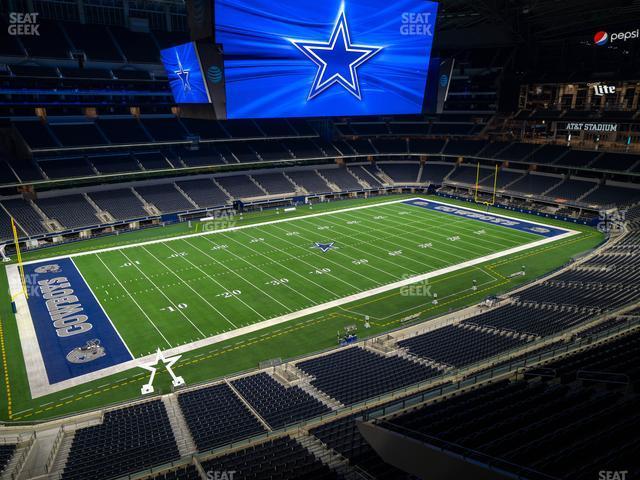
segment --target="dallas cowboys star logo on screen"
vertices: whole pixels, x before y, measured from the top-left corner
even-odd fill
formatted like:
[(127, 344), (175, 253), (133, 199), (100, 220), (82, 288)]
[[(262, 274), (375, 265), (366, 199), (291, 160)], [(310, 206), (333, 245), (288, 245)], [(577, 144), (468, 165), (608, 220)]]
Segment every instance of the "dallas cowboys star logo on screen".
[(183, 91), (191, 90), (191, 86), (189, 82), (190, 68), (184, 69), (177, 51), (176, 52), (176, 57), (178, 65), (178, 69), (173, 71), (175, 73), (182, 83), (182, 87)]
[(312, 99), (326, 90), (334, 84), (339, 84), (360, 101), (362, 98), (357, 69), (381, 51), (384, 47), (358, 44), (352, 42), (344, 7), (340, 11), (332, 32), (329, 41), (296, 40), (290, 39), (291, 43), (317, 65), (318, 69), (307, 99)]

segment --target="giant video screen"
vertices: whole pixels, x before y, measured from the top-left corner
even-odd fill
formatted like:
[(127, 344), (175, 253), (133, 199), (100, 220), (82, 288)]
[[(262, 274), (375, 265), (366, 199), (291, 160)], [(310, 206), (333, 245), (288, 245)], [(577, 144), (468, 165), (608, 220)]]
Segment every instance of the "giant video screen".
[(187, 104), (195, 104), (210, 103), (210, 99), (205, 85), (196, 47), (192, 41), (184, 44), (161, 50), (161, 59), (167, 74), (173, 97), (176, 103)]
[(437, 3), (422, 0), (215, 0), (216, 43), (223, 45), (226, 88), (227, 117), (231, 119), (250, 118), (356, 116), (390, 114), (417, 114), (422, 113), (437, 13)]

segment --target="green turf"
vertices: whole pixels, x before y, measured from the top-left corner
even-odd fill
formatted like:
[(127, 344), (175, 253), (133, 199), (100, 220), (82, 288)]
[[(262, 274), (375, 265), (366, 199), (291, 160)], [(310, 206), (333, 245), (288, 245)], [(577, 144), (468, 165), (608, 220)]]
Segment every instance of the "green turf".
[[(222, 233), (73, 258), (135, 355), (144, 355), (158, 346), (180, 344), (230, 329), (258, 321), (394, 281), (408, 274), (422, 273), (540, 239), (540, 237), (404, 205), (392, 205)], [(489, 295), (502, 293), (551, 270), (602, 241), (603, 236), (594, 229), (533, 217), (542, 222), (580, 230), (580, 235), (431, 279), (425, 289), (421, 283), (413, 292), (397, 289), (184, 354), (175, 371), (191, 384), (256, 367), (258, 362), (276, 357), (292, 358), (336, 345), (336, 331), (353, 322), (360, 326), (360, 337), (374, 335), (412, 322), (421, 321), (479, 301)], [(6, 301), (0, 307), (6, 360), (4, 393), (0, 398), (0, 417), (15, 421), (31, 421), (66, 414), (137, 397), (147, 375), (142, 370), (126, 372), (34, 400), (29, 395), (15, 322)], [(31, 259), (143, 241), (196, 231), (185, 224), (69, 245), (30, 254)], [(389, 200), (389, 198), (332, 203), (298, 210), (297, 215), (321, 212)], [(282, 213), (264, 212), (236, 219), (239, 226), (283, 217)], [(335, 241), (338, 248), (325, 254), (311, 247), (315, 241)], [(160, 373), (155, 384), (161, 393), (170, 389), (168, 375)], [(528, 277), (508, 277), (525, 265)], [(371, 330), (362, 329), (364, 315), (370, 315)], [(225, 298), (215, 296), (235, 289), (242, 293)], [(525, 215), (499, 210), (495, 212), (532, 219)], [(432, 305), (432, 292), (438, 292), (439, 305)], [(6, 277), (0, 277), (2, 291), (6, 291)], [(474, 279), (479, 285), (477, 292), (470, 289)], [(461, 240), (447, 240), (458, 235)], [(176, 308), (184, 302), (187, 308)], [(401, 250), (401, 255), (388, 255)]]
[[(364, 209), (253, 227), (246, 229), (211, 234), (76, 257), (74, 261), (135, 357), (146, 355), (158, 348), (166, 349), (318, 305), (417, 275), (440, 269), (541, 239), (536, 235), (486, 224), (404, 204), (389, 204)], [(334, 241), (336, 247), (325, 253), (313, 246), (315, 242), (327, 243)], [(493, 279), (481, 274), (478, 280), (481, 286)]]

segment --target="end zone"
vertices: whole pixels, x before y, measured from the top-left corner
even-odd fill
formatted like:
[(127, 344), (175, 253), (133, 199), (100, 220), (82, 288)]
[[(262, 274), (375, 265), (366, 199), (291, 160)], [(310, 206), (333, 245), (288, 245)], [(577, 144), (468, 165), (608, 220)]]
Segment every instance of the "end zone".
[[(58, 383), (132, 360), (133, 356), (70, 257), (24, 265), (29, 297), (27, 301), (22, 295), (16, 300), (17, 312), (16, 316), (25, 363), (33, 397), (46, 386)], [(11, 291), (20, 291), (20, 280), (16, 265), (6, 267)]]

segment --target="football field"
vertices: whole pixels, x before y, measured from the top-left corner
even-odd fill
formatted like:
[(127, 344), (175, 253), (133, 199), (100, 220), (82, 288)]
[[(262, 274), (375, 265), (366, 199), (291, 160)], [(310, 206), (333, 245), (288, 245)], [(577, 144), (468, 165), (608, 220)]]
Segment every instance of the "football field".
[[(28, 262), (24, 268), (32, 289), (27, 316), (21, 308), (17, 317), (32, 393), (56, 391), (136, 366), (135, 361), (160, 349), (171, 354), (182, 353), (338, 307), (439, 276), (574, 235), (573, 230), (452, 206), (442, 202), (413, 199), (379, 203), (289, 218), (285, 212), (276, 220), (249, 225), (233, 226), (170, 238)], [(93, 359), (72, 353), (91, 341), (101, 344), (101, 355)], [(477, 279), (480, 287), (486, 279), (480, 274)], [(43, 386), (37, 378), (46, 378)]]

